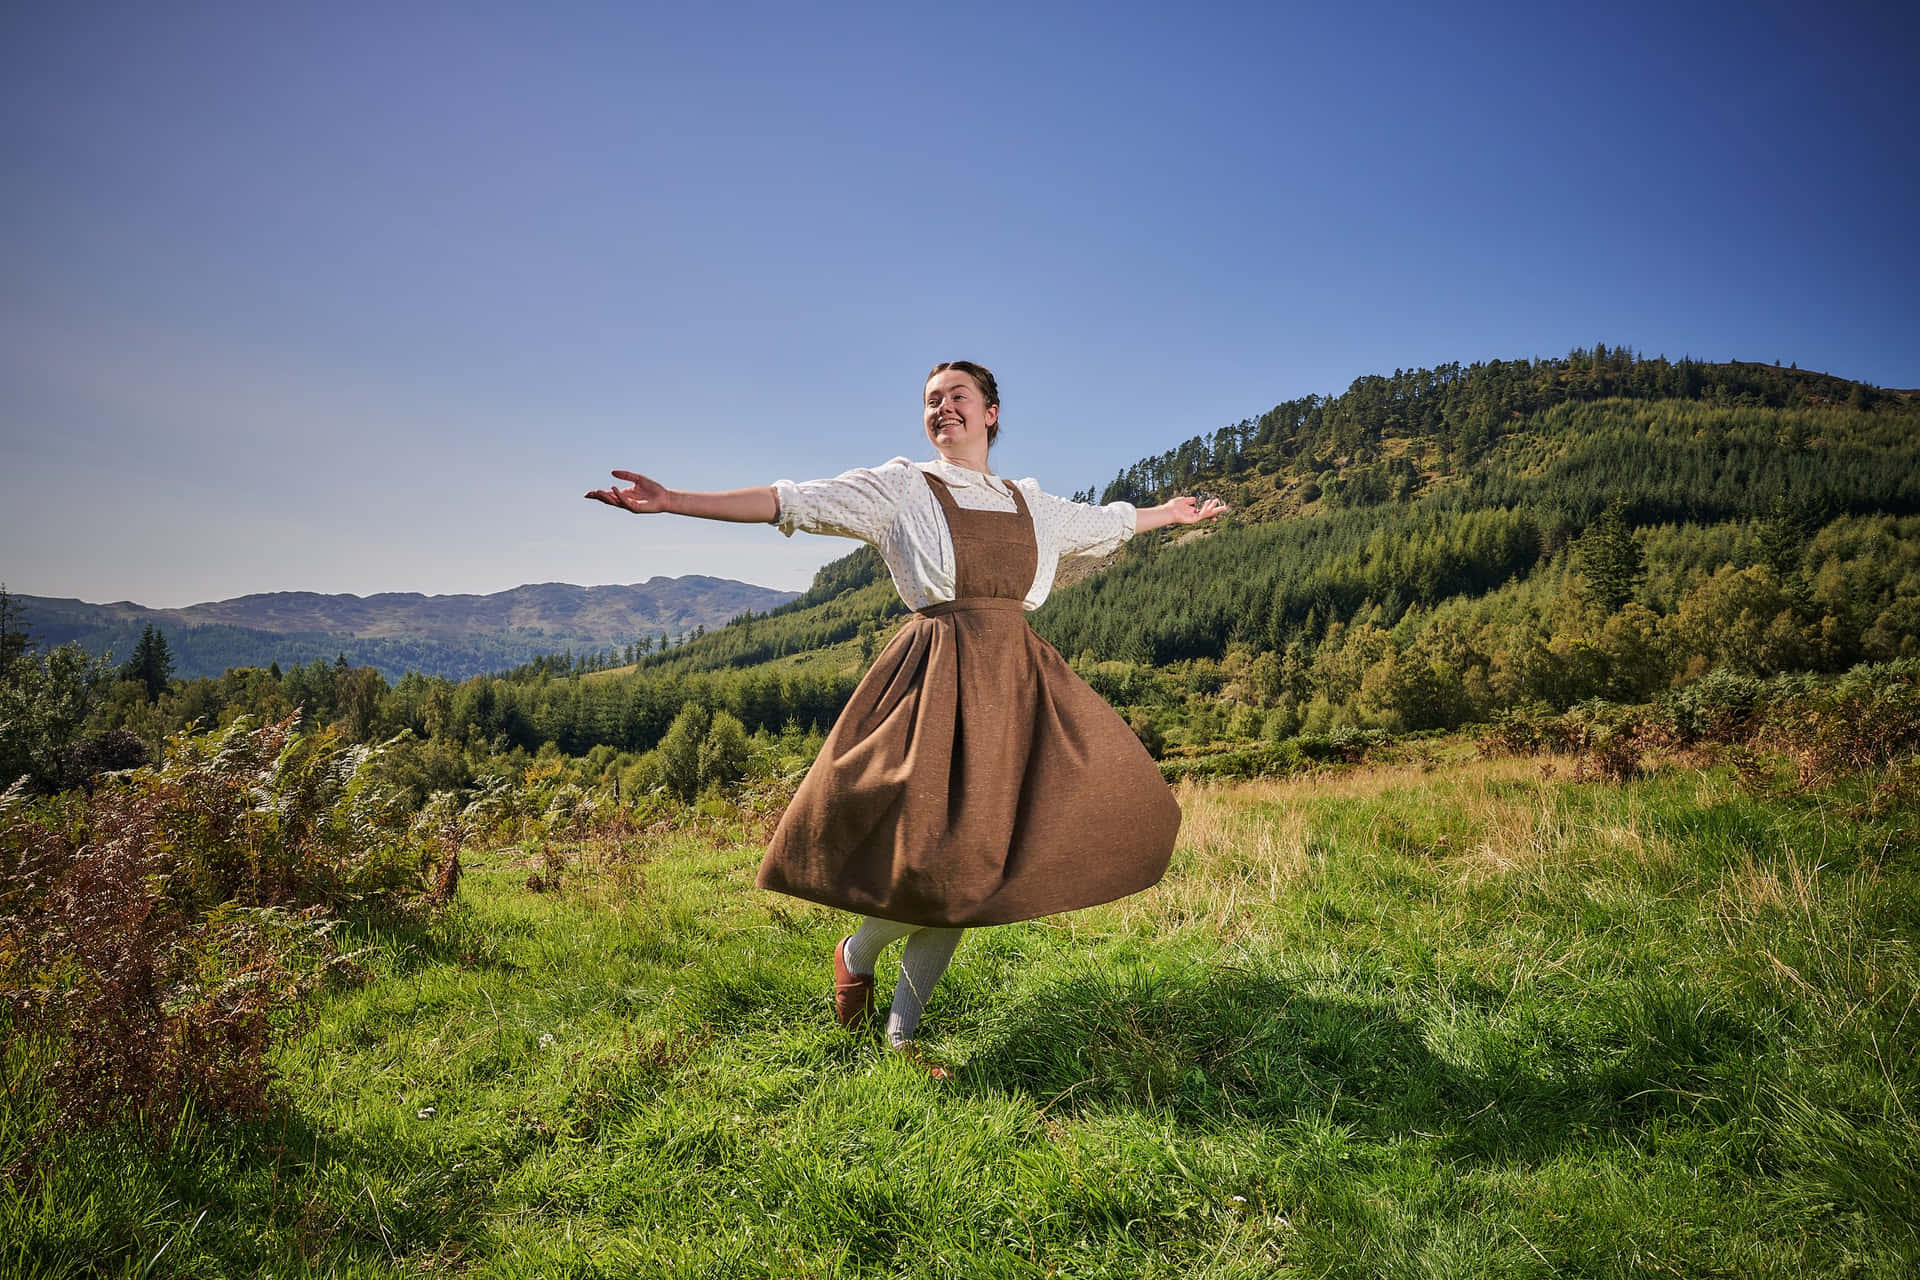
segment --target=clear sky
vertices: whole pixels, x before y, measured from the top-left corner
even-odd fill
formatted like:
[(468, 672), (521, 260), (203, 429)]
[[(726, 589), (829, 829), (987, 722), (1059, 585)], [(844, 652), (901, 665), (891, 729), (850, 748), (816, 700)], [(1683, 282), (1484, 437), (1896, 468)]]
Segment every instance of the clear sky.
[(1068, 493), (1194, 434), (1397, 367), (1556, 354), (1600, 342), (1678, 358), (1780, 360), (1888, 386), (1920, 386), (1920, 23), (1911, 4), (915, 4), (101, 3), (20, 0), (0, 8), (0, 579), (16, 592), (170, 606), (264, 590), (484, 592), (542, 580), (597, 584), (701, 572), (794, 589), (850, 543), (668, 518), (629, 517), (579, 497), (621, 466), (685, 487), (734, 487), (926, 454), (917, 394), (934, 360), (976, 358), (998, 373), (1005, 407), (994, 468)]

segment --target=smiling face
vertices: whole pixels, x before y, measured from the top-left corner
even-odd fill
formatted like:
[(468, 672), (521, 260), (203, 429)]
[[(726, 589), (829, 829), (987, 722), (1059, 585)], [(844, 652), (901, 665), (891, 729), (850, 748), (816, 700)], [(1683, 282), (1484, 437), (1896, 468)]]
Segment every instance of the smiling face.
[(999, 405), (990, 402), (973, 376), (959, 369), (946, 369), (934, 372), (925, 385), (924, 406), (924, 425), (928, 438), (944, 458), (984, 470), (987, 450), (997, 429)]

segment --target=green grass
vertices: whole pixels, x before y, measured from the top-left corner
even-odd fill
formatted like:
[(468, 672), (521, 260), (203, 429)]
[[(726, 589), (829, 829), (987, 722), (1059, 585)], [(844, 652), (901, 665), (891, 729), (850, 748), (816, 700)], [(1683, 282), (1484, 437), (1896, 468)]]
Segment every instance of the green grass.
[(461, 887), (462, 909), (417, 931), (367, 934), (369, 982), (328, 996), (315, 1029), (280, 1056), (289, 1104), (268, 1126), (192, 1125), (169, 1149), (134, 1133), (37, 1139), (33, 1061), (16, 1053), (0, 1123), (0, 1162), (32, 1161), (0, 1202), (0, 1269), (11, 1275), (986, 1276), (1908, 1276), (1920, 1262), (1920, 952), (1914, 816), (1847, 817), (1842, 797), (1752, 800), (1721, 773), (1674, 769), (1624, 788), (1571, 783), (1530, 761), (1478, 761), (1444, 744), (1420, 764), (1183, 792), (1183, 845), (1167, 881), (1149, 895), (1068, 917), (970, 934), (930, 1007), (924, 1045), (959, 1071), (943, 1086), (831, 1023), (824, 961), (847, 918), (754, 891), (757, 840), (721, 823), (588, 853), (556, 893), (533, 894), (513, 853), (485, 854)]

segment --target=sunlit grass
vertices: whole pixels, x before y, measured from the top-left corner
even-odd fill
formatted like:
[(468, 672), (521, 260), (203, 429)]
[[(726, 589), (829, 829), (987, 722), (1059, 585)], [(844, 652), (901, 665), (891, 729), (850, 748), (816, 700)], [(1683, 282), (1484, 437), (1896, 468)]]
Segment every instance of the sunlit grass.
[(556, 849), (560, 889), (531, 892), (526, 848), (474, 856), (459, 910), (427, 927), (367, 934), (368, 983), (329, 995), (314, 1030), (281, 1054), (287, 1114), (267, 1127), (199, 1127), (163, 1154), (131, 1133), (36, 1144), (32, 1061), (10, 1060), (0, 1158), (18, 1171), (0, 1204), (0, 1266), (15, 1275), (988, 1276), (1907, 1276), (1920, 1258), (1914, 1206), (1920, 1202), (1920, 909), (1910, 815), (1841, 821), (1823, 799), (1754, 800), (1717, 771), (1673, 766), (1626, 787), (1573, 783), (1565, 761), (1477, 758), (1446, 743), (1430, 759), (1319, 776), (1182, 790), (1182, 839), (1167, 880), (1151, 893), (1083, 913), (969, 935), (930, 1009), (925, 1043), (959, 1072), (941, 1087), (828, 1016), (825, 958), (846, 917), (751, 889), (761, 830), (725, 824)]

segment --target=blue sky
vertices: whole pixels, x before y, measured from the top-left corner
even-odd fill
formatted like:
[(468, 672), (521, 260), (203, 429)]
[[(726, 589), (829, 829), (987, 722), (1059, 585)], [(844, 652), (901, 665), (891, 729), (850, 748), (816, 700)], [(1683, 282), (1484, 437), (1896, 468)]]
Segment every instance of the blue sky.
[(1233, 5), (21, 4), (0, 18), (0, 578), (15, 592), (175, 605), (263, 590), (486, 592), (537, 580), (606, 583), (699, 572), (794, 588), (850, 543), (668, 518), (627, 517), (578, 497), (621, 466), (688, 488), (799, 479), (927, 451), (917, 412), (920, 379), (936, 359), (977, 358), (996, 369), (1005, 401), (994, 469), (1068, 493), (1196, 433), (1396, 367), (1562, 353), (1598, 341), (1671, 356), (1789, 361), (1886, 386), (1920, 386), (1920, 166), (1914, 163), (1920, 26), (1902, 5)]

